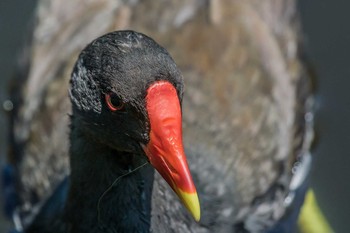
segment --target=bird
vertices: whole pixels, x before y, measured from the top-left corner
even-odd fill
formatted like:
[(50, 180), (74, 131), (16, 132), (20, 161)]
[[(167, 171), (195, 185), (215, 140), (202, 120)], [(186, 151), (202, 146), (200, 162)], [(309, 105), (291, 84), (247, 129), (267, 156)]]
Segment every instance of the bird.
[[(74, 108), (76, 93), (71, 89), (73, 108), (71, 113), (67, 94), (70, 72), (78, 72), (77, 65), (73, 69), (73, 64), (85, 44), (112, 29), (131, 28), (149, 35), (164, 46), (172, 55), (184, 78), (184, 85), (178, 94), (182, 101), (183, 143), (193, 181), (196, 186), (200, 203), (201, 216), (199, 224), (190, 217), (162, 177), (156, 172), (150, 175), (152, 194), (148, 193), (147, 215), (150, 232), (267, 232), (279, 229), (285, 220), (292, 216), (291, 226), (295, 226), (295, 219), (303, 199), (312, 157), (310, 152), (313, 138), (312, 83), (308, 69), (303, 60), (295, 9), (292, 1), (280, 4), (232, 1), (224, 4), (217, 1), (180, 1), (171, 7), (165, 7), (163, 3), (155, 7), (151, 1), (128, 3), (116, 1), (92, 2), (81, 4), (73, 2), (68, 5), (55, 4), (53, 0), (48, 4), (39, 3), (38, 22), (28, 47), (24, 51), (18, 82), (13, 88), (14, 109), (10, 114), (12, 132), (10, 158), (17, 172), (18, 207), (13, 213), (15, 219), (21, 219), (20, 223), (26, 229), (46, 221), (43, 217), (62, 213), (60, 207), (65, 199), (72, 200), (68, 190), (71, 181), (65, 177), (70, 173), (68, 154), (69, 118), (74, 122), (75, 117), (68, 118), (67, 113), (75, 116), (79, 105)], [(105, 195), (100, 191), (98, 206), (93, 206), (98, 216), (103, 217), (104, 204), (125, 177), (118, 179), (120, 173), (104, 186)], [(103, 103), (113, 109), (119, 109), (119, 100), (114, 108), (113, 96), (106, 95)], [(87, 108), (95, 100), (87, 98), (79, 108)], [(139, 75), (153, 71), (157, 66), (144, 70), (139, 66)], [(147, 164), (137, 171), (152, 170)], [(139, 93), (138, 85), (132, 85), (133, 92)], [(145, 153), (145, 146), (139, 146), (139, 153)], [(106, 69), (114, 65), (106, 61)], [(93, 109), (98, 112), (99, 106), (97, 102)], [(49, 26), (54, 22), (58, 23), (53, 27)], [(99, 69), (92, 64), (90, 68)]]
[(52, 232), (52, 227), (54, 232), (147, 232), (150, 227), (150, 207), (153, 179), (153, 171), (145, 166), (149, 163), (153, 165), (177, 194), (197, 221), (200, 217), (200, 209), (196, 190), (189, 171), (182, 143), (181, 109), (180, 104), (183, 94), (183, 82), (181, 74), (167, 51), (145, 35), (131, 31), (117, 31), (105, 35), (95, 40), (85, 48), (79, 56), (71, 76), (69, 93), (72, 104), (70, 143), (70, 167), (69, 186), (63, 213), (56, 213), (53, 219), (45, 216), (46, 222), (39, 218), (25, 232)]

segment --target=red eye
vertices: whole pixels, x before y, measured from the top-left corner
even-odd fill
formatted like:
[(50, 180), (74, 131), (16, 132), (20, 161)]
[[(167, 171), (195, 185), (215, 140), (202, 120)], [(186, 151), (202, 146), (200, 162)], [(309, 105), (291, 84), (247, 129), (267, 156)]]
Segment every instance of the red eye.
[(113, 93), (108, 93), (110, 94), (105, 94), (105, 97), (106, 103), (109, 109), (114, 112), (115, 111), (121, 110), (124, 106), (124, 104), (120, 98), (115, 94)]

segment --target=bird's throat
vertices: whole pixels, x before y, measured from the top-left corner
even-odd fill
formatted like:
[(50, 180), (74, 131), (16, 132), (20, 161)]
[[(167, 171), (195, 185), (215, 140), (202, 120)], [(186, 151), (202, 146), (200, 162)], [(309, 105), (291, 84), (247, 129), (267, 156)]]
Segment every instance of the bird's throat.
[(65, 210), (65, 219), (71, 232), (148, 232), (150, 227), (151, 198), (154, 172), (152, 167), (148, 164), (144, 166), (145, 161), (138, 156), (113, 150), (95, 141), (92, 141), (85, 137), (78, 127), (72, 127), (71, 138), (71, 170), (69, 194)]

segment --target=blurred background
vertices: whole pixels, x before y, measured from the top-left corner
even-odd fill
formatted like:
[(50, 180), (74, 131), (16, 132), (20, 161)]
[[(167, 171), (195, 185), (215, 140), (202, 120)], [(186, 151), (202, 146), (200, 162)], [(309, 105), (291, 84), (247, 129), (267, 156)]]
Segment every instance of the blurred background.
[[(299, 8), (303, 29), (306, 54), (314, 69), (317, 77), (317, 102), (316, 129), (318, 137), (318, 142), (314, 152), (314, 165), (312, 171), (311, 184), (315, 191), (320, 205), (325, 215), (336, 232), (350, 232), (347, 220), (350, 215), (350, 206), (349, 202), (350, 192), (349, 173), (350, 159), (350, 135), (348, 131), (350, 127), (350, 67), (347, 63), (350, 50), (350, 27), (347, 25), (350, 19), (348, 11), (350, 7), (350, 1), (339, 1), (325, 0), (321, 1), (309, 0), (299, 1)], [(18, 0), (2, 0), (0, 4), (0, 96), (1, 106), (7, 98), (7, 84), (14, 72), (16, 57), (21, 48), (22, 43), (29, 28), (31, 18), (36, 2), (35, 0), (22, 1)], [(3, 164), (6, 151), (6, 113), (1, 109), (0, 120), (2, 127), (0, 138), (0, 165)], [(0, 233), (7, 231), (9, 224), (0, 217)]]
[(335, 232), (350, 232), (348, 220), (350, 213), (350, 205), (349, 201), (350, 193), (350, 184), (348, 179), (350, 176), (349, 168), (350, 164), (350, 136), (348, 132), (350, 128), (350, 68), (348, 64), (348, 57), (350, 50), (349, 44), (350, 38), (350, 27), (346, 25), (350, 18), (348, 12), (350, 5), (350, 1), (333, 1), (329, 0), (319, 1), (305, 0), (299, 2), (299, 6), (303, 27), (305, 42), (305, 47), (307, 55), (315, 69), (317, 77), (317, 93), (318, 104), (316, 117), (316, 131), (319, 137), (315, 152), (311, 183), (316, 193), (319, 203), (327, 218), (330, 222)]

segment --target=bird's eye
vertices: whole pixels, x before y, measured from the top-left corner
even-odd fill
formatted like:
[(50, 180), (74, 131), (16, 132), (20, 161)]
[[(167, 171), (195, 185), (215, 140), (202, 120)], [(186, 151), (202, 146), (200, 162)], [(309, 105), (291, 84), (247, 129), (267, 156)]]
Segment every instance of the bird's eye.
[(121, 110), (124, 106), (124, 104), (120, 98), (114, 93), (108, 93), (110, 94), (105, 94), (105, 97), (106, 103), (109, 109), (114, 112), (115, 111)]

